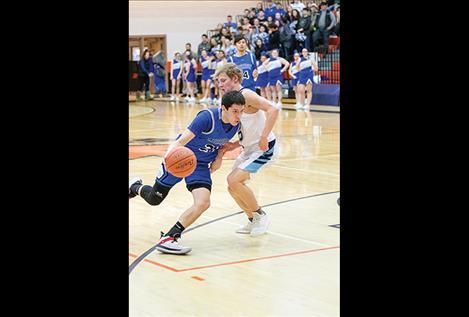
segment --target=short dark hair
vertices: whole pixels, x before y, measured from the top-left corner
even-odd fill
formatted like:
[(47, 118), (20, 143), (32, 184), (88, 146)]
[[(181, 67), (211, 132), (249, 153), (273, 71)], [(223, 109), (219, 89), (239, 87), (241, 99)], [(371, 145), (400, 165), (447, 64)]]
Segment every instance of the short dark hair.
[(247, 44), (246, 38), (241, 34), (239, 34), (235, 36), (234, 39), (234, 44), (235, 44), (241, 40), (243, 40), (243, 38), (246, 42)]
[(245, 99), (241, 92), (234, 90), (235, 91), (230, 91), (226, 93), (222, 96), (221, 104), (227, 109), (229, 109), (233, 104), (244, 105), (246, 104)]
[(207, 34), (202, 34), (202, 37), (204, 37), (208, 38)]
[(184, 45), (188, 45), (191, 46), (191, 43), (187, 43)]

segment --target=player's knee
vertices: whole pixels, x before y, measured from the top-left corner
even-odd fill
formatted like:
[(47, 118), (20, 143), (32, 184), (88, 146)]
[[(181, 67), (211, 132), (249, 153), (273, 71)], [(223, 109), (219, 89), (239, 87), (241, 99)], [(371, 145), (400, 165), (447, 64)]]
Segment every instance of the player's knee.
[(210, 206), (210, 200), (201, 200), (203, 201), (199, 201), (195, 203), (196, 208), (201, 211), (203, 211), (207, 210)]
[(146, 200), (150, 205), (155, 206), (159, 205), (164, 199), (164, 197), (161, 197), (156, 194), (155, 191), (153, 191), (149, 194), (151, 195), (148, 195)]
[(239, 179), (234, 175), (230, 174), (227, 178), (228, 188), (232, 190), (235, 190), (241, 183)]

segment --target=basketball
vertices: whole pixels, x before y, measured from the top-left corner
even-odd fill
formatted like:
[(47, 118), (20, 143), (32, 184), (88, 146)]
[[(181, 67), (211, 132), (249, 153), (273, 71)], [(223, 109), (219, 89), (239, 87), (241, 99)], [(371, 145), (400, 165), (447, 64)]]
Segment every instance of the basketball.
[(197, 164), (197, 160), (195, 155), (192, 150), (186, 147), (182, 146), (178, 146), (171, 150), (168, 154), (165, 159), (165, 166), (167, 171), (174, 176), (181, 178), (187, 177), (193, 173), (195, 169)]

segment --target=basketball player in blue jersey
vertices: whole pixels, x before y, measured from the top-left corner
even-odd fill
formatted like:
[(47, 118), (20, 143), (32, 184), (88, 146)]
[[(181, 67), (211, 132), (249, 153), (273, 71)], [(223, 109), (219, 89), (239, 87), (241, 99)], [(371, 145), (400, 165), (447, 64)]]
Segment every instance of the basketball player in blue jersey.
[[(302, 55), (299, 65), (297, 66), (299, 70), (298, 93), (298, 102), (300, 106), (303, 105), (303, 109), (308, 110), (312, 99), (312, 88), (313, 84), (314, 72), (318, 72), (318, 67), (316, 63), (310, 58), (308, 50), (304, 47), (302, 50)], [(305, 99), (305, 95), (307, 95), (306, 101)]]
[(268, 76), (270, 91), (272, 95), (272, 102), (280, 109), (282, 106), (282, 92), (283, 78), (283, 74), (289, 66), (289, 62), (284, 59), (285, 58), (280, 57), (277, 49), (271, 50), (271, 57), (267, 59), (263, 64), (266, 65), (268, 72)]
[[(219, 149), (237, 134), (240, 128), (240, 117), (244, 109), (245, 99), (239, 91), (233, 91), (223, 95), (221, 107), (206, 109), (200, 111), (185, 131), (169, 147), (165, 156), (176, 146), (186, 146), (195, 153), (197, 160), (197, 166), (194, 172), (189, 176), (185, 177), (186, 188), (190, 191), (193, 197), (193, 205), (182, 214), (177, 222), (166, 234), (162, 233), (156, 249), (162, 253), (183, 254), (190, 252), (192, 248), (183, 246), (178, 241), (182, 232), (198, 219), (201, 214), (209, 208), (212, 182), (211, 174), (221, 166), (223, 154), (226, 149)], [(143, 185), (142, 180), (138, 178), (132, 179), (129, 183), (129, 199), (139, 195), (148, 203), (153, 206), (158, 205), (166, 198), (171, 188), (182, 180), (168, 173), (163, 162), (153, 186)]]
[(180, 86), (182, 75), (182, 64), (181, 55), (179, 52), (175, 52), (174, 57), (171, 64), (170, 79), (171, 79), (172, 87), (171, 86), (172, 93), (170, 99), (172, 101), (174, 100), (179, 101), (179, 96)]
[(235, 55), (229, 57), (228, 61), (233, 63), (237, 65), (241, 69), (243, 73), (243, 79), (242, 83), (243, 87), (251, 90), (255, 92), (255, 77), (257, 77), (257, 69), (256, 58), (252, 52), (247, 51), (247, 41), (243, 35), (236, 35), (234, 41), (237, 51)]
[(215, 72), (215, 76), (218, 80), (220, 89), (225, 93), (229, 93), (233, 91), (240, 91), (244, 97), (246, 102), (245, 108), (241, 116), (241, 129), (239, 135), (239, 141), (233, 143), (229, 142), (223, 148), (229, 151), (241, 146), (243, 150), (236, 160), (232, 171), (227, 178), (228, 184), (228, 190), (233, 198), (246, 214), (249, 220), (247, 224), (238, 229), (236, 233), (249, 234), (252, 236), (257, 236), (266, 232), (268, 224), (268, 218), (266, 213), (261, 209), (253, 192), (246, 184), (258, 170), (273, 158), (276, 138), (272, 131), (279, 113), (279, 109), (273, 106), (270, 101), (260, 96), (256, 93), (241, 86), (243, 73), (237, 66), (232, 63), (228, 63)]

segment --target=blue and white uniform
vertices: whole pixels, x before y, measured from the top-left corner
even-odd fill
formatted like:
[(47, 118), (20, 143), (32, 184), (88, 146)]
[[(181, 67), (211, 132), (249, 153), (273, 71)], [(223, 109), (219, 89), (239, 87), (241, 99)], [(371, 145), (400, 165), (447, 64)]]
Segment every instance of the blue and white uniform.
[(243, 72), (242, 83), (241, 83), (243, 87), (255, 91), (255, 81), (253, 75), (253, 70), (257, 69), (256, 60), (254, 56), (251, 52), (247, 52), (241, 56), (233, 55), (228, 58), (228, 61), (233, 63), (237, 65)]
[(186, 81), (191, 83), (196, 81), (195, 70), (193, 65), (192, 62), (188, 61), (186, 61), (184, 65), (186, 66), (184, 67), (188, 67), (185, 65), (190, 64), (189, 71), (187, 75)]
[(258, 71), (258, 75), (255, 82), (255, 87), (259, 88), (263, 88), (268, 86), (268, 74), (266, 66), (260, 61), (256, 62), (258, 63), (257, 69)]
[(311, 83), (312, 85), (313, 81), (314, 72), (312, 68), (312, 61), (309, 59), (305, 59), (302, 55), (300, 63), (299, 77), (298, 84), (306, 85), (310, 83)]
[(291, 65), (291, 73), (297, 78), (292, 78), (291, 82), (292, 86), (297, 86), (297, 85), (299, 78), (299, 74), (298, 63), (295, 61), (293, 61)]
[[(265, 112), (263, 110), (259, 110), (254, 113), (249, 113), (243, 112), (240, 119), (241, 121), (241, 128), (238, 134), (240, 143), (243, 147), (243, 150), (236, 160), (233, 166), (233, 169), (239, 168), (254, 174), (274, 156), (276, 138), (272, 130), (267, 137), (268, 145), (267, 151), (260, 150), (259, 145), (260, 138), (264, 129), (266, 120)], [(244, 90), (243, 86), (240, 91)]]
[(173, 72), (172, 74), (174, 79), (177, 79), (178, 76), (181, 71), (182, 62), (179, 60), (173, 59), (172, 64)]
[(201, 80), (205, 81), (211, 79), (211, 75), (212, 73), (210, 68), (209, 70), (209, 65), (211, 61), (208, 59), (204, 60), (202, 56), (201, 58), (202, 74)]
[[(189, 142), (185, 146), (193, 151), (197, 159), (197, 166), (194, 172), (185, 178), (186, 186), (197, 184), (201, 184), (211, 188), (212, 182), (209, 168), (209, 164), (213, 162), (217, 156), (219, 148), (231, 140), (238, 132), (240, 128), (240, 122), (235, 127), (229, 123), (223, 123), (222, 118), (222, 112), (221, 108), (211, 108), (200, 111), (188, 127), (189, 130), (195, 134), (195, 137)], [(183, 179), (179, 178), (167, 172), (162, 163), (160, 169), (157, 175), (156, 182), (161, 185), (168, 187), (172, 187)]]
[(272, 58), (272, 56), (269, 60), (267, 67), (268, 72), (268, 76), (269, 86), (274, 86), (278, 84), (283, 86), (283, 78), (281, 72), (282, 66), (283, 68), (281, 61), (280, 63), (280, 59)]

